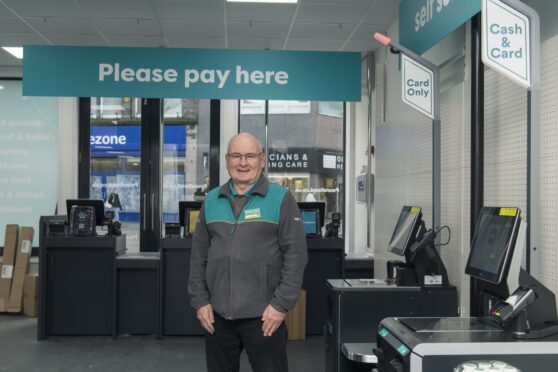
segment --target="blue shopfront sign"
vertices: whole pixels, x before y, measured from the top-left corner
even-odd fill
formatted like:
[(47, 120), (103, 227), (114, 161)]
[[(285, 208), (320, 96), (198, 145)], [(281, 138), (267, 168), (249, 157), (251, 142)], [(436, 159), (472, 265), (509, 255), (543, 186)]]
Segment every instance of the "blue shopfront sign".
[(40, 46), (26, 46), (24, 50), (23, 71), (23, 96), (124, 97), (215, 99), (259, 99), (282, 100), (350, 101), (360, 101), (360, 53), (348, 52), (271, 51), (249, 50), (150, 48)]
[[(120, 155), (134, 155), (139, 156), (139, 152), (141, 148), (141, 126), (133, 125), (135, 126), (92, 126), (90, 132), (90, 149), (93, 157), (114, 157)], [(164, 142), (163, 149), (164, 153), (169, 155), (174, 154), (184, 154), (186, 145), (186, 127), (183, 125), (166, 125), (164, 128)]]
[(481, 0), (400, 0), (399, 9), (399, 36), (400, 44), (404, 46), (418, 54), (422, 54), (464, 23), (481, 10)]

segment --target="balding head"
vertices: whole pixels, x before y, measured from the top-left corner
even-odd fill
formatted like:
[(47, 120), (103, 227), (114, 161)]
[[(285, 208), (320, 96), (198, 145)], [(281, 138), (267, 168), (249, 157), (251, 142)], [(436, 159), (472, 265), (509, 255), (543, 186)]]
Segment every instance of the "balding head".
[(246, 132), (242, 132), (235, 135), (229, 140), (227, 148), (227, 153), (233, 152), (231, 150), (234, 141), (235, 146), (237, 141), (238, 142), (242, 144), (250, 144), (252, 141), (257, 147), (257, 153), (261, 153), (263, 148), (261, 142), (253, 134)]

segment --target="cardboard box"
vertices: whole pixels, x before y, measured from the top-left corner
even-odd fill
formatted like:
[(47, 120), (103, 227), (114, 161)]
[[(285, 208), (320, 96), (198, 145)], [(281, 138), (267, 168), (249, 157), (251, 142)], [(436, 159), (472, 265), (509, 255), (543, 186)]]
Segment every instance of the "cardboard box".
[(297, 302), (294, 308), (289, 311), (286, 316), (285, 321), (287, 326), (288, 334), (288, 340), (305, 340), (306, 332), (306, 291), (303, 289), (301, 289)]
[(23, 305), (23, 290), (24, 282), (29, 266), (29, 259), (31, 255), (34, 230), (32, 227), (21, 227), (17, 247), (15, 266), (14, 273), (7, 310), (10, 313), (21, 313)]
[(38, 286), (39, 284), (37, 272), (32, 274), (28, 274), (25, 276), (23, 294), (23, 311), (24, 315), (31, 317), (36, 317), (38, 314)]
[(18, 240), (19, 230), (19, 226), (14, 224), (6, 225), (4, 246), (3, 253), (2, 263), (0, 266), (0, 312), (6, 312), (9, 300), (11, 287), (14, 274), (14, 268), (16, 252), (16, 248)]

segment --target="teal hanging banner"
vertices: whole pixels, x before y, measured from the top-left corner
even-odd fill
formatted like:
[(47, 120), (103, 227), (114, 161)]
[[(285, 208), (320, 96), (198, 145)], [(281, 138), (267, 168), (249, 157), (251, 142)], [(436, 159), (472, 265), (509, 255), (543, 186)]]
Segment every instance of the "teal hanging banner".
[(418, 54), (422, 54), (464, 23), (481, 10), (481, 0), (400, 0), (399, 7), (399, 43)]
[(336, 101), (361, 101), (360, 53), (345, 52), (269, 51), (247, 50), (96, 47), (33, 46), (26, 46), (24, 50), (23, 71), (23, 96), (122, 97), (217, 99), (254, 99)]

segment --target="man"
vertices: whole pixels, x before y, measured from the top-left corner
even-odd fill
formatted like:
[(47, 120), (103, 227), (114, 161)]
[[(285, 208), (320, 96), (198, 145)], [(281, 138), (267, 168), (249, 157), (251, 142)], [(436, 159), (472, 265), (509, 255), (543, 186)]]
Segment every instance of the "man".
[(119, 197), (118, 193), (116, 188), (114, 188), (107, 201), (107, 203), (111, 206), (111, 210), (114, 212), (114, 219), (115, 221), (119, 221), (119, 210), (122, 210), (122, 206)]
[(208, 372), (234, 372), (239, 370), (240, 353), (245, 348), (253, 370), (257, 372), (287, 372), (288, 368), (286, 349), (287, 335), (284, 319), (287, 312), (295, 305), (302, 283), (303, 273), (307, 260), (307, 252), (304, 229), (294, 197), (284, 187), (270, 183), (262, 175), (265, 159), (260, 142), (251, 134), (239, 133), (230, 140), (226, 156), (227, 169), (231, 178), (227, 183), (209, 192), (205, 200), (194, 235), (190, 267), (189, 290), (191, 304), (196, 310), (199, 321), (206, 332), (206, 359)]

